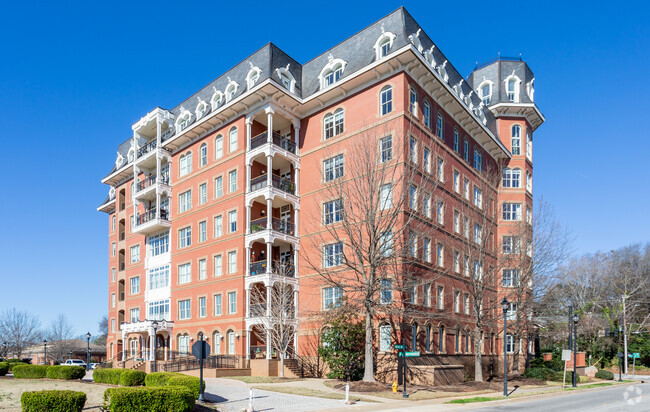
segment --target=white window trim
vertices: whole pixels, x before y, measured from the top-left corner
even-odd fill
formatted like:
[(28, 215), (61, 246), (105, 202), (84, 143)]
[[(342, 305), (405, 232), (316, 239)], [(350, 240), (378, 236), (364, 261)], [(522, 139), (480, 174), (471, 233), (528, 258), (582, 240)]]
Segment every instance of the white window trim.
[(193, 114), (188, 110), (182, 107), (181, 112), (178, 117), (175, 123), (176, 131), (176, 133), (178, 133), (186, 129), (187, 129), (192, 122), (193, 118)]
[(229, 82), (225, 90), (225, 93), (226, 103), (230, 102), (235, 96), (239, 87), (239, 84), (228, 77)]
[(212, 110), (215, 110), (222, 105), (224, 100), (224, 96), (223, 92), (220, 91), (213, 87), (214, 92), (211, 98), (210, 102)]
[[(504, 79), (504, 89), (506, 93), (506, 97), (507, 97), (508, 89), (508, 84), (510, 80), (514, 79), (515, 81), (514, 95), (514, 99), (511, 103), (519, 103), (520, 101), (520, 90), (521, 80), (518, 76), (514, 74), (514, 69), (512, 73)], [(509, 98), (506, 99), (510, 102)]]
[(381, 56), (381, 52), (382, 46), (387, 38), (389, 42), (389, 49), (392, 49), (393, 43), (396, 37), (396, 35), (391, 32), (383, 32), (378, 38), (375, 43), (373, 47), (375, 51), (376, 59), (378, 60), (387, 56)]
[(295, 84), (296, 82), (294, 77), (289, 70), (290, 64), (287, 64), (287, 66), (283, 68), (276, 68), (275, 70), (277, 75), (280, 80), (280, 84), (283, 85), (282, 78), (284, 75), (289, 81), (289, 90), (291, 93), (295, 93)]
[(320, 73), (318, 77), (321, 89), (325, 89), (327, 87), (331, 87), (335, 82), (329, 85), (325, 85), (325, 79), (326, 75), (329, 71), (333, 71), (336, 66), (341, 65), (341, 72), (344, 73), (347, 63), (347, 62), (342, 59), (338, 58), (333, 58), (330, 54), (328, 63), (324, 66)]
[(252, 65), (252, 63), (248, 63), (251, 65), (251, 68), (247, 74), (246, 79), (247, 86), (247, 90), (249, 90), (254, 86), (261, 76), (262, 72), (263, 72), (259, 67), (255, 66)]

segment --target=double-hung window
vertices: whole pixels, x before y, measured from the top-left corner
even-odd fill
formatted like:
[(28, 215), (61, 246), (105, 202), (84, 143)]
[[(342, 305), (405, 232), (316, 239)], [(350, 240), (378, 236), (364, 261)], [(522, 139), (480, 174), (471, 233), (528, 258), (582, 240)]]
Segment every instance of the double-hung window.
[(392, 136), (388, 136), (383, 138), (380, 140), (380, 152), (381, 162), (383, 163), (391, 160), (392, 158)]
[(453, 186), (454, 190), (456, 193), (460, 193), (460, 174), (458, 171), (454, 170), (453, 175)]
[(183, 320), (190, 319), (191, 315), (191, 302), (188, 298), (187, 300), (183, 300), (179, 301), (179, 320)]
[(417, 116), (417, 93), (413, 87), (410, 88), (409, 107), (409, 111), (415, 116)]
[(223, 259), (221, 254), (214, 256), (214, 276), (222, 276), (223, 274)]
[(344, 114), (343, 109), (337, 109), (334, 114), (328, 113), (324, 118), (324, 131), (325, 139), (329, 139), (344, 132)]
[(207, 313), (206, 297), (199, 297), (198, 301), (199, 303), (199, 317), (206, 317)]
[(140, 291), (140, 280), (139, 276), (135, 276), (137, 277), (132, 277), (130, 280), (130, 294), (133, 295), (138, 294)]
[(431, 261), (431, 239), (425, 237), (424, 240), (424, 246), (423, 244), (424, 252), (424, 261), (430, 263)]
[(384, 115), (390, 113), (392, 110), (392, 87), (387, 86), (382, 89), (380, 94), (381, 102), (381, 114)]
[(207, 278), (207, 260), (205, 259), (201, 259), (198, 261), (199, 265), (199, 280), (203, 280)]
[(520, 277), (519, 270), (513, 269), (504, 269), (503, 272), (503, 278), (502, 283), (503, 287), (515, 287), (519, 286), (519, 281)]
[(414, 185), (410, 185), (409, 192), (409, 208), (413, 210), (417, 210), (417, 187)]
[(437, 223), (441, 225), (444, 225), (444, 202), (442, 201), (438, 201), (437, 204), (436, 211)]
[(444, 246), (438, 242), (436, 250), (437, 256), (437, 264), (439, 267), (443, 267), (444, 265)]
[(184, 155), (181, 155), (179, 164), (180, 164), (179, 174), (181, 177), (191, 173), (192, 169), (192, 154), (193, 153), (189, 152)]
[(135, 245), (130, 248), (130, 251), (131, 263), (135, 263), (140, 261), (140, 245)]
[(233, 274), (237, 272), (237, 253), (236, 251), (232, 251), (228, 253), (229, 274)]
[(463, 147), (464, 151), (463, 152), (463, 156), (465, 161), (469, 162), (469, 143), (467, 138), (464, 139)]
[(444, 309), (444, 287), (442, 286), (438, 286), (437, 289), (437, 309), (441, 310)]
[(191, 209), (191, 194), (192, 196), (191, 190), (189, 190), (179, 195), (179, 212), (184, 212)]
[(220, 294), (216, 294), (218, 295), (214, 295), (214, 316), (218, 316), (222, 315), (222, 295)]
[(393, 189), (392, 184), (388, 183), (381, 186), (380, 191), (380, 210), (386, 210), (391, 208), (392, 206)]
[(521, 153), (521, 126), (517, 125), (513, 125), (511, 131), (511, 135), (512, 139), (511, 141), (512, 145), (511, 150), (512, 148), (512, 154), (515, 155), (520, 155)]
[(183, 284), (191, 282), (191, 263), (185, 263), (187, 264), (183, 264), (178, 267), (178, 282), (179, 284)]
[(190, 246), (191, 246), (191, 227), (187, 227), (179, 230), (179, 248), (184, 248)]
[(223, 216), (219, 215), (221, 216), (216, 216), (214, 219), (214, 237), (217, 238), (221, 237), (223, 234)]
[(474, 167), (477, 171), (481, 172), (482, 170), (482, 153), (478, 150), (475, 147), (474, 149)]
[(327, 182), (334, 180), (343, 176), (344, 170), (344, 161), (343, 154), (341, 154), (324, 161), (324, 181)]
[(423, 107), (424, 123), (427, 128), (431, 128), (431, 110), (429, 102), (425, 100), (424, 103)]
[(503, 203), (502, 208), (503, 206), (503, 211), (502, 216), (503, 220), (510, 221), (520, 221), (522, 213), (521, 212), (521, 204), (517, 203)]
[(200, 147), (200, 166), (202, 167), (206, 165), (207, 165), (207, 144), (203, 143)]
[(237, 311), (237, 307), (236, 292), (230, 292), (228, 293), (229, 307), (229, 313), (234, 315)]
[(444, 126), (444, 122), (443, 117), (441, 113), (438, 113), (437, 118), (436, 130), (436, 134), (440, 139), (444, 139), (444, 134), (443, 136), (444, 130), (443, 131)]
[(453, 143), (453, 148), (456, 153), (460, 153), (459, 142), (459, 133), (458, 129), (454, 128)]
[(205, 242), (207, 239), (207, 221), (203, 221), (199, 222), (199, 242)]
[(219, 198), (223, 196), (223, 178), (224, 177), (220, 176), (215, 178), (215, 198)]
[(205, 204), (207, 201), (207, 184), (204, 183), (199, 186), (199, 204)]
[(238, 148), (238, 131), (236, 127), (234, 127), (230, 130), (229, 139), (229, 153), (231, 153), (237, 150)]
[(482, 208), (482, 194), (481, 190), (477, 187), (475, 185), (474, 190), (474, 205), (479, 208)]
[(327, 310), (341, 306), (342, 300), (343, 292), (341, 288), (335, 287), (328, 287), (323, 289), (323, 309)]
[(325, 245), (323, 249), (323, 264), (325, 268), (337, 266), (341, 265), (343, 262), (343, 244), (340, 242), (332, 244)]
[(380, 303), (383, 304), (388, 304), (392, 302), (392, 281), (389, 279), (382, 279), (380, 282), (381, 287), (380, 290)]
[(222, 157), (223, 157), (223, 137), (222, 135), (218, 135), (215, 140), (215, 158), (218, 159)]
[(325, 225), (334, 223), (338, 222), (342, 220), (343, 210), (343, 203), (342, 199), (337, 199), (332, 201), (324, 203), (323, 212), (323, 222)]
[(237, 191), (237, 172), (238, 171), (234, 170), (229, 172), (229, 187), (230, 193), (233, 193)]
[(229, 232), (232, 233), (237, 231), (237, 211), (231, 211), (228, 213), (229, 223)]

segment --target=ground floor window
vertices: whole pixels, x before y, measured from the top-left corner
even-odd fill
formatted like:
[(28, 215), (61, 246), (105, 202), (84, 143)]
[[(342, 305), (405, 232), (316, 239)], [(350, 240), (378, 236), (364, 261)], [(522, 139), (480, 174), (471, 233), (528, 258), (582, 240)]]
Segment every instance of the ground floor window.
[(230, 355), (234, 355), (235, 353), (235, 335), (234, 331), (230, 330), (228, 332), (228, 352)]
[(514, 351), (514, 347), (515, 341), (513, 335), (508, 334), (506, 337), (506, 352), (509, 353), (513, 353)]
[(390, 325), (386, 324), (382, 325), (381, 325), (379, 330), (380, 334), (380, 345), (379, 350), (382, 351), (390, 351), (391, 341), (391, 329)]
[(189, 340), (190, 342), (189, 336), (185, 335), (183, 336), (179, 336), (178, 341), (179, 339), (178, 347), (179, 345), (179, 352), (181, 355), (185, 355), (189, 354)]
[(214, 353), (217, 354), (221, 354), (221, 336), (219, 332), (218, 331), (214, 333), (214, 341), (213, 339)]

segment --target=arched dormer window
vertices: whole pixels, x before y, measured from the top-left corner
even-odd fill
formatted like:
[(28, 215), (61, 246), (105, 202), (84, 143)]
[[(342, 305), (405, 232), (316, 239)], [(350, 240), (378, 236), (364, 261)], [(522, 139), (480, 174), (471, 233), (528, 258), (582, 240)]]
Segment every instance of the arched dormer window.
[(251, 62), (251, 68), (246, 76), (247, 88), (249, 90), (252, 88), (259, 79), (261, 75), (262, 71), (259, 67), (255, 66), (254, 67)]
[(215, 88), (213, 88), (214, 92), (210, 101), (211, 105), (211, 109), (214, 111), (215, 110), (223, 104), (224, 98), (224, 94), (220, 91)]
[(115, 163), (116, 169), (119, 169), (124, 163), (124, 158), (122, 154), (118, 152), (117, 155), (116, 161)]
[(446, 69), (446, 66), (448, 62), (446, 59), (445, 61), (442, 65), (438, 66), (438, 72), (442, 78), (445, 82), (448, 82), (449, 78), (449, 76)]
[(518, 103), (520, 100), (520, 87), (521, 81), (519, 77), (515, 75), (513, 70), (512, 74), (507, 77), (504, 81), (508, 101), (511, 102)]
[(534, 91), (535, 93), (534, 86), (534, 79), (535, 81), (534, 77), (531, 81), (526, 84), (526, 91), (528, 96), (531, 101), (534, 101)]
[(322, 70), (319, 76), (319, 80), (321, 85), (321, 90), (337, 82), (341, 78), (347, 63), (341, 59), (334, 59), (331, 54), (329, 57), (329, 61)]
[(343, 109), (339, 109), (332, 113), (328, 113), (324, 118), (324, 138), (328, 139), (340, 134), (344, 132), (344, 113)]
[(225, 90), (225, 95), (226, 103), (227, 103), (233, 100), (238, 89), (239, 85), (228, 77), (229, 81), (229, 82)]
[(109, 190), (109, 199), (111, 200), (115, 198), (115, 187), (113, 187), (111, 186)]
[(383, 32), (378, 38), (374, 46), (376, 57), (377, 61), (378, 60), (388, 55), (395, 39), (396, 35), (390, 32)]
[(133, 147), (131, 147), (128, 152), (127, 155), (127, 163), (130, 163), (134, 161), (135, 155), (135, 151)]
[(191, 124), (192, 118), (192, 113), (187, 110), (183, 108), (181, 108), (181, 113), (176, 121), (176, 128), (177, 132), (183, 131), (185, 129)]
[(485, 106), (489, 106), (491, 102), (492, 92), (494, 82), (484, 79), (481, 83), (478, 88), (478, 94), (482, 101)]
[(420, 32), (421, 32), (421, 28), (419, 28), (415, 34), (409, 35), (409, 41), (415, 46), (418, 51), (418, 52), (422, 53), (423, 51), (423, 47), (419, 38)]
[(511, 150), (513, 155), (520, 155), (521, 153), (521, 126), (519, 125), (513, 125), (511, 129), (511, 138), (512, 136), (511, 145)]
[(204, 100), (200, 99), (195, 110), (197, 120), (201, 119), (208, 112), (209, 108), (208, 104), (207, 104)]
[(275, 70), (280, 80), (280, 83), (288, 90), (292, 93), (295, 93), (295, 84), (296, 82), (294, 77), (289, 70), (290, 64), (286, 64), (288, 65), (284, 68), (278, 68)]
[(433, 68), (437, 67), (436, 66), (436, 64), (435, 59), (433, 55), (433, 51), (435, 47), (435, 45), (432, 45), (430, 49), (424, 52), (424, 55), (425, 59), (429, 65)]

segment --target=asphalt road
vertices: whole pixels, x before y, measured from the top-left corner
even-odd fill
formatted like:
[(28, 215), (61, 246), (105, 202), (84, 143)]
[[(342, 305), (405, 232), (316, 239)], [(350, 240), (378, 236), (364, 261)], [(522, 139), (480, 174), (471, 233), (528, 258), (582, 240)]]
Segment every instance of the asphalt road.
[(650, 411), (650, 383), (634, 383), (627, 385), (622, 385), (604, 389), (591, 390), (583, 392), (569, 393), (534, 399), (517, 401), (512, 400), (505, 404), (490, 406), (477, 406), (471, 410), (490, 411), (519, 411), (534, 412), (569, 411), (573, 412), (578, 411), (598, 412), (605, 411)]

